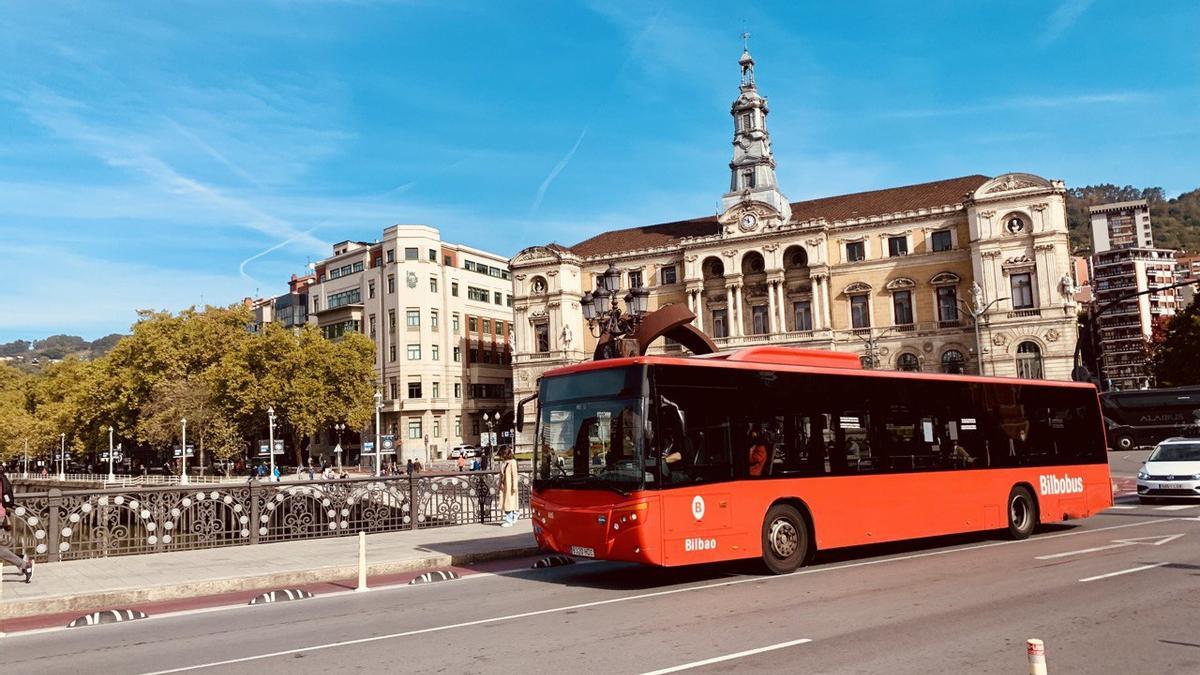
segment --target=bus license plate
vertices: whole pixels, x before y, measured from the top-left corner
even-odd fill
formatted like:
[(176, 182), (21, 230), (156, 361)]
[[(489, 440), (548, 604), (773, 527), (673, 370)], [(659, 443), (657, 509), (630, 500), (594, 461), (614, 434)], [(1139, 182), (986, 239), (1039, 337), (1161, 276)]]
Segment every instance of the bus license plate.
[(595, 552), (593, 548), (576, 546), (572, 546), (570, 550), (571, 555), (581, 557), (595, 558)]

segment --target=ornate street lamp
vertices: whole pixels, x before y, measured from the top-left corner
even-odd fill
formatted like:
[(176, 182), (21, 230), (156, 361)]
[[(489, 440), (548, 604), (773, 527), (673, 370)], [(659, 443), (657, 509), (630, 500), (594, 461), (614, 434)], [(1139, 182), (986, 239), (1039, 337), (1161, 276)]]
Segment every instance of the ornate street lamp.
[(335, 448), (335, 452), (337, 460), (337, 466), (339, 474), (340, 475), (342, 468), (342, 455), (343, 449), (341, 445), (342, 435), (346, 428), (344, 423), (339, 422), (333, 426), (338, 435), (338, 440)]
[(611, 263), (604, 273), (599, 276), (597, 288), (581, 297), (581, 309), (592, 336), (601, 340), (602, 348), (597, 351), (597, 359), (612, 358), (622, 355), (621, 341), (630, 337), (637, 331), (647, 313), (649, 304), (649, 291), (644, 288), (634, 288), (624, 294), (625, 310), (619, 307), (621, 271)]
[(186, 418), (181, 418), (182, 431), (181, 436), (181, 467), (180, 484), (184, 485), (188, 484), (187, 464), (187, 422)]

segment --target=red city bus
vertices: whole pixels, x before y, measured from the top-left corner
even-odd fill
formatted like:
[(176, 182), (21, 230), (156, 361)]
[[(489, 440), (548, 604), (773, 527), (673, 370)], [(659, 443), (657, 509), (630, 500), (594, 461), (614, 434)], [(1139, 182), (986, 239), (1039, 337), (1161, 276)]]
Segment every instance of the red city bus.
[(692, 358), (638, 357), (589, 362), (546, 372), (539, 384), (532, 501), (535, 537), (543, 548), (573, 556), (671, 566), (760, 557), (775, 574), (795, 571), (817, 550), (1007, 527), (1010, 537), (1027, 538), (1038, 524), (1090, 516), (1113, 503), (1098, 394), (1091, 384), (863, 370), (856, 355), (778, 347), (758, 347)]

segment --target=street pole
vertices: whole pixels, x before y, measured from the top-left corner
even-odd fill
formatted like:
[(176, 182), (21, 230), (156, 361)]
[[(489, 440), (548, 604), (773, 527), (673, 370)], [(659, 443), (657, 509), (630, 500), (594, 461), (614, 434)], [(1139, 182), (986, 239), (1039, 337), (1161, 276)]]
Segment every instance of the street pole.
[(375, 408), (375, 456), (376, 460), (375, 475), (378, 477), (382, 475), (381, 464), (381, 456), (382, 454), (380, 426), (381, 422), (382, 398), (382, 393), (378, 390), (374, 394)]
[(108, 438), (109, 451), (108, 456), (109, 472), (108, 481), (115, 481), (115, 476), (113, 466), (113, 437), (114, 429), (110, 424)]
[(268, 408), (269, 430), (269, 463), (270, 469), (268, 481), (274, 481), (275, 468), (274, 457), (274, 438), (273, 434), (275, 417), (275, 413), (272, 406)]
[(181, 467), (180, 484), (184, 485), (188, 484), (187, 464), (187, 422), (186, 418), (181, 418), (182, 430), (181, 453)]
[(23, 478), (28, 479), (28, 439), (24, 439), (24, 454), (23, 452), (24, 463)]
[(59, 459), (60, 470), (59, 475), (59, 481), (65, 481), (65, 433), (60, 433), (61, 443)]

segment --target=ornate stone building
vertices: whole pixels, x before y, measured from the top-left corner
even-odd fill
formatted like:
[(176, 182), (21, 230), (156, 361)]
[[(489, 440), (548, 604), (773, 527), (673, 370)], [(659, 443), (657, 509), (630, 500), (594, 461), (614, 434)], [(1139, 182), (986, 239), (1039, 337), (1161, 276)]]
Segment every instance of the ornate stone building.
[[(512, 259), (515, 320), (514, 394), (519, 398), (531, 394), (545, 369), (589, 358), (595, 343), (579, 308), (582, 295), (596, 287), (596, 277), (612, 263), (622, 270), (622, 288), (644, 286), (650, 290), (650, 308), (685, 302), (697, 315), (696, 323), (723, 348), (768, 344), (857, 352), (868, 366), (905, 370), (1069, 379), (1077, 330), (1068, 242), (1064, 184), (1030, 174), (974, 175), (921, 184), (790, 203), (778, 187), (767, 122), (768, 102), (757, 90), (752, 56), (742, 52), (740, 92), (731, 109), (734, 127), (730, 190), (722, 196), (722, 213), (710, 217), (605, 232), (570, 247), (553, 243), (524, 249)], [(651, 351), (677, 351), (679, 346), (660, 344)]]

